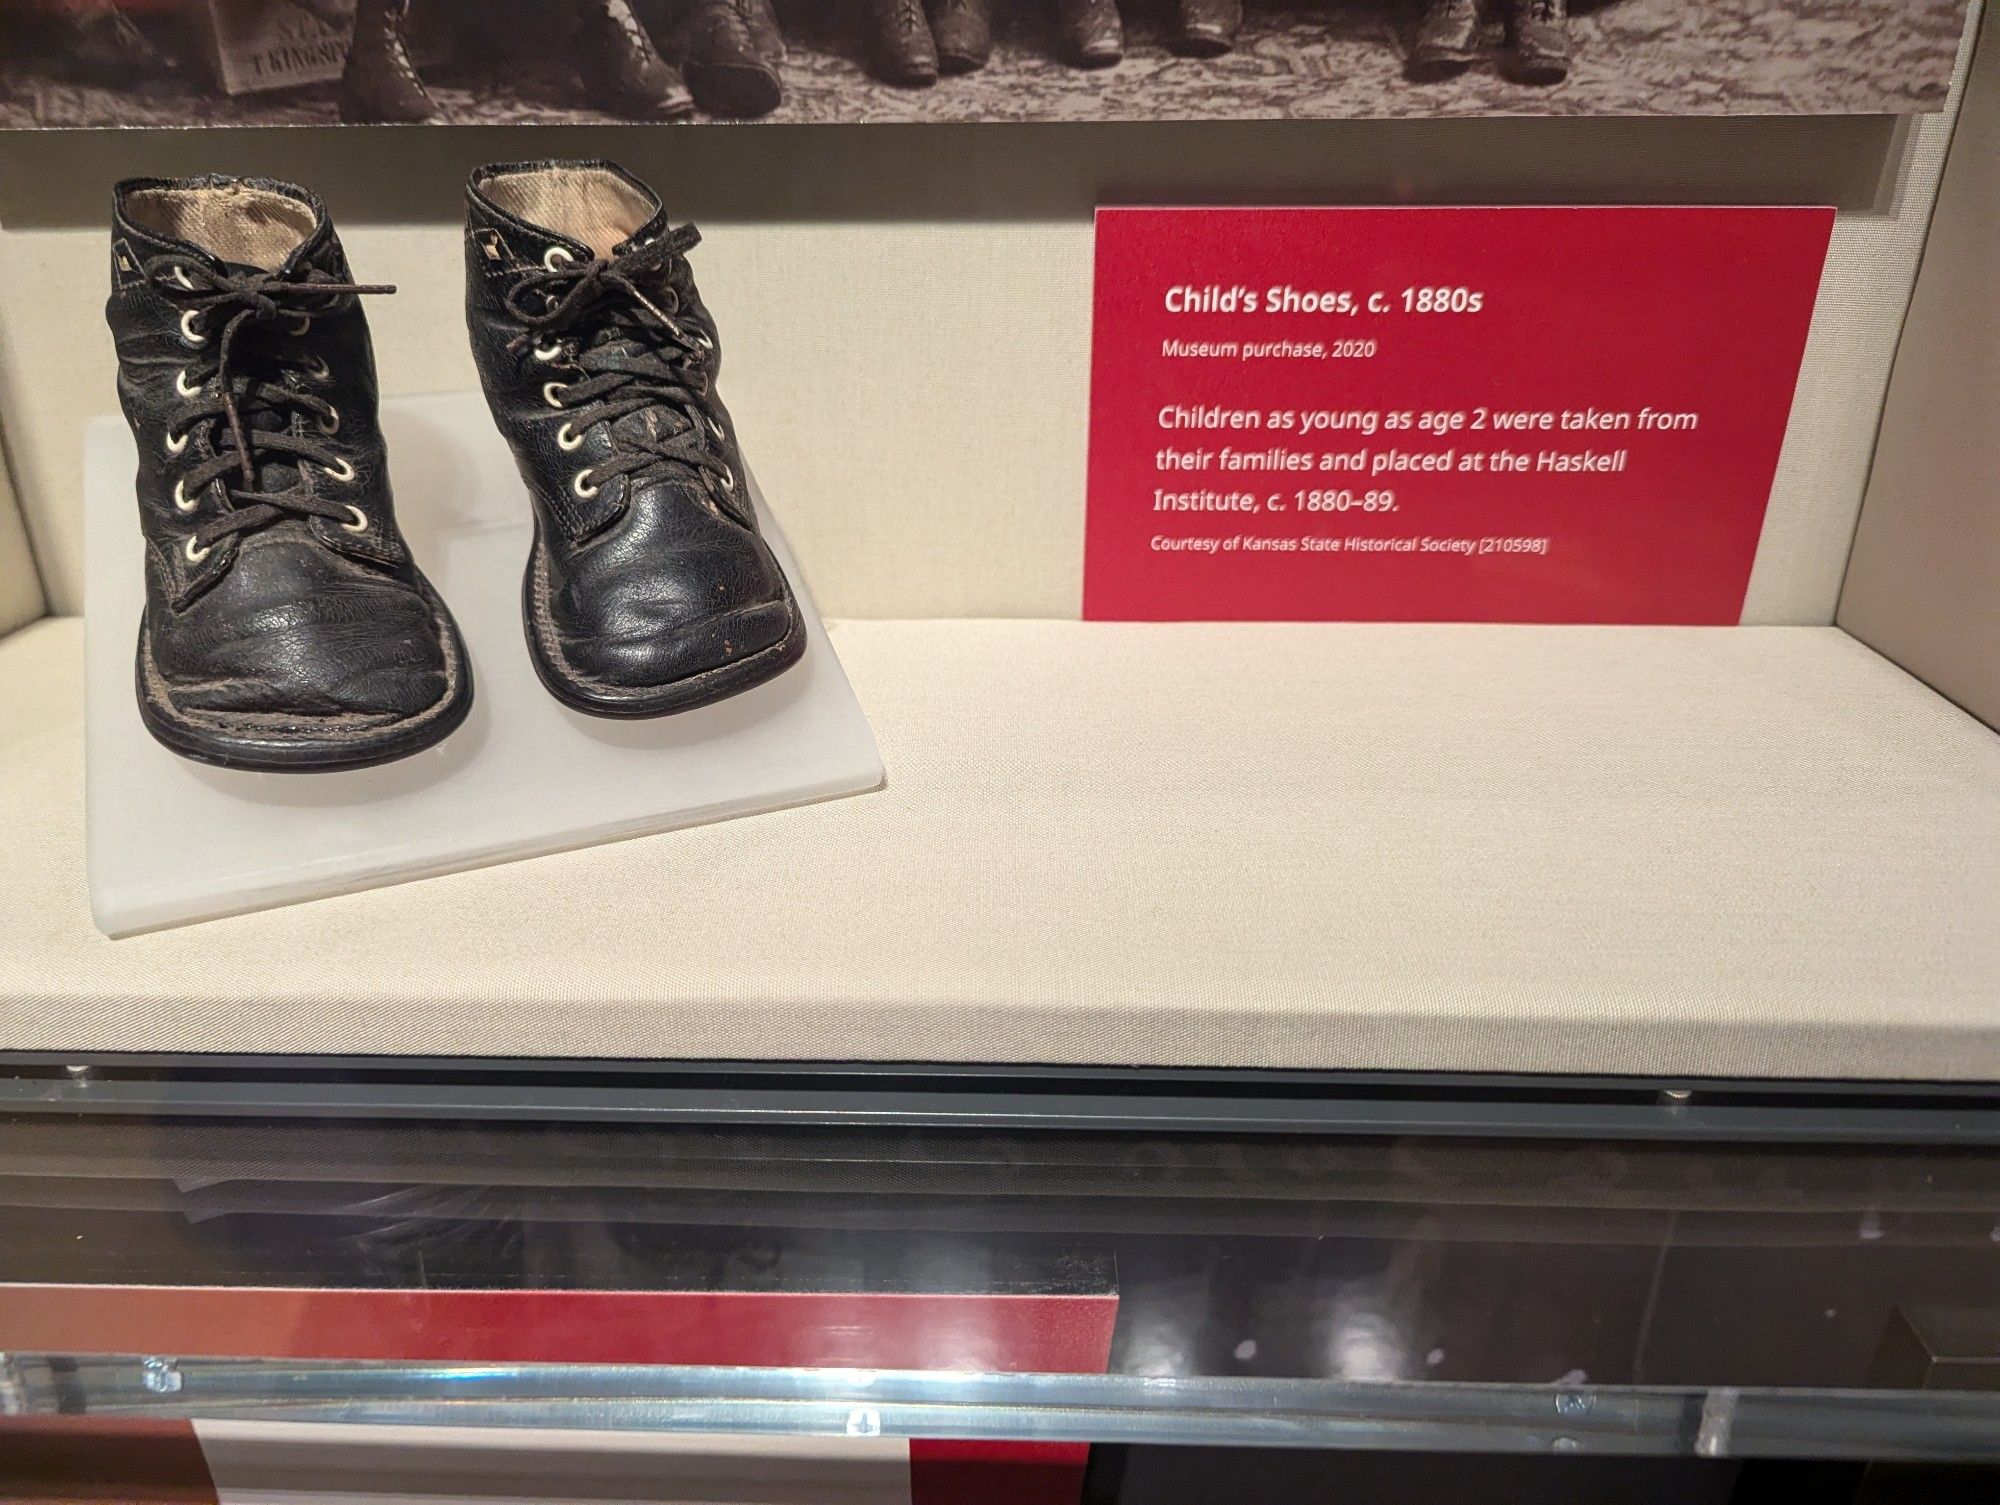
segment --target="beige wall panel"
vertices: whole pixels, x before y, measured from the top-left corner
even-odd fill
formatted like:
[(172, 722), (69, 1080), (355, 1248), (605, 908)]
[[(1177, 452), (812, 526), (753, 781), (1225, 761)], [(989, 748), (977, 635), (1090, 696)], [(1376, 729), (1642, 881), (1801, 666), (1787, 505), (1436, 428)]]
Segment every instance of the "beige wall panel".
[(641, 170), (709, 234), (696, 266), (726, 331), (726, 387), (762, 481), (784, 516), (824, 608), (834, 616), (1073, 615), (1078, 611), (1086, 436), (1092, 206), (1102, 202), (1834, 202), (1843, 210), (1746, 615), (1750, 621), (1824, 623), (1831, 619), (1887, 375), (1950, 125), (1943, 115), (1907, 124), (1865, 119), (1529, 120), (919, 128), (709, 128), (41, 134), (0, 139), (0, 401), (54, 609), (74, 612), (82, 599), (77, 420), (113, 406), (111, 348), (102, 321), (108, 186), (120, 173), (242, 169), (298, 178), (322, 189), (341, 221), (358, 272), (402, 285), (372, 312), (385, 388), (402, 392), (469, 386), (473, 377), (461, 323), (456, 218), (465, 169), (488, 158), (605, 152)]
[(1993, 725), (2000, 728), (2000, 289), (1994, 280), (2000, 273), (2000, 9), (1990, 15), (1970, 83), (1885, 412), (1881, 441), (1839, 611), (1842, 625)]
[(4, 448), (0, 448), (0, 634), (4, 634), (40, 616), (44, 608), (42, 589), (21, 516), (16, 503), (5, 459)]

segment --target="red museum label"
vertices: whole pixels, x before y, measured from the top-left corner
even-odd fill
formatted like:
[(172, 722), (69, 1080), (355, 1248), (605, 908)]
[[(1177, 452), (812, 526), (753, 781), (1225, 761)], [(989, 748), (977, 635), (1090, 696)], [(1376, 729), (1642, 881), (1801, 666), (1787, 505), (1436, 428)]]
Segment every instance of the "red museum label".
[(1489, 208), (1103, 209), (1098, 215), (1084, 616), (1095, 619), (1469, 621), (1730, 624), (1739, 621), (1833, 223), (1830, 208)]

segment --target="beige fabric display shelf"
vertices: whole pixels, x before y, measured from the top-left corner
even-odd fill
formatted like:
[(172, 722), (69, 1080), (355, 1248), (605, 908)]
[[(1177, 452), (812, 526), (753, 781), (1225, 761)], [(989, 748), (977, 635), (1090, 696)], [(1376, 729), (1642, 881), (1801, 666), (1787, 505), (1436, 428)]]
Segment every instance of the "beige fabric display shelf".
[[(105, 186), (122, 173), (229, 167), (313, 181), (336, 206), (357, 271), (403, 287), (374, 328), (389, 391), (468, 390), (457, 201), (469, 166), (499, 156), (606, 151), (662, 184), (707, 233), (697, 272), (729, 339), (728, 393), (882, 750), (889, 786), (876, 794), (110, 942), (93, 928), (84, 883), (81, 624), (59, 615), (0, 640), (0, 1050), (1148, 1065), (1903, 1080), (2000, 1081), (2000, 735), (1957, 707), (2000, 705), (1994, 436), (1971, 397), (1942, 432), (1923, 393), (1995, 391), (1978, 321), (1953, 312), (1951, 287), (1989, 294), (1995, 202), (1952, 134), (1980, 149), (2000, 108), (2000, 9), (1975, 6), (1948, 109), (1916, 120), (1287, 122), (1078, 130), (449, 132), (45, 133), (0, 142), (0, 408), (35, 568), (0, 517), (0, 622), (77, 610), (84, 591), (77, 419), (110, 406), (113, 354), (101, 331)], [(1091, 624), (1073, 621), (1082, 538), (1092, 207), (1117, 202), (1832, 202), (1832, 250), (1740, 629)], [(1877, 428), (1921, 262), (1923, 280), (1871, 495)]]
[(1835, 628), (1704, 629), (1111, 625), (1045, 621), (846, 622), (833, 637), (878, 734), (891, 782), (875, 795), (112, 942), (93, 930), (83, 887), (80, 624), (57, 619), (0, 640), (0, 704), (38, 709), (0, 728), (0, 997), (9, 1049), (1081, 1063), (1964, 1079), (2000, 1076), (2000, 737)]

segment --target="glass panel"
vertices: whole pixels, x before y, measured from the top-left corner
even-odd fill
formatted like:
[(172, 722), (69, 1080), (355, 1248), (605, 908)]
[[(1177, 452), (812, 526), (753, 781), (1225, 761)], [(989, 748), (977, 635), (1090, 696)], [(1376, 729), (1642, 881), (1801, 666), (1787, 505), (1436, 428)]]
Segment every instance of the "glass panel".
[[(7, 1410), (178, 1409), (182, 1412), (755, 1430), (1434, 1447), (1966, 1456), (1995, 1449), (2000, 1381), (2000, 1152), (1982, 1148), (1713, 1145), (1601, 1141), (682, 1127), (16, 1116), (0, 1123), (0, 1330)], [(675, 1294), (820, 1298), (772, 1331), (749, 1303), (705, 1335), (655, 1316)], [(468, 1325), (453, 1293), (507, 1296)], [(1027, 1297), (1046, 1330), (1016, 1335)], [(1106, 1367), (1110, 1377), (1001, 1372)]]

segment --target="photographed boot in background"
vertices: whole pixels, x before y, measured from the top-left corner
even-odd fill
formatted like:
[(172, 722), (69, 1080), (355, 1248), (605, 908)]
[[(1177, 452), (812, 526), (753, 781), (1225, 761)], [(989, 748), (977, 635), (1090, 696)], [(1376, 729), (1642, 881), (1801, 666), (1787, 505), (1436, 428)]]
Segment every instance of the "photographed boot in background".
[(1570, 31), (1566, 0), (1513, 0), (1508, 27), (1510, 53), (1507, 72), (1520, 82), (1544, 86), (1559, 84), (1567, 78), (1575, 58), (1575, 43)]
[(940, 72), (949, 75), (973, 72), (983, 68), (990, 59), (993, 38), (990, 0), (930, 0), (929, 17)]
[(925, 86), (935, 82), (939, 74), (939, 59), (923, 0), (858, 0), (858, 9), (871, 71), (883, 81), (904, 86)]
[(549, 692), (570, 708), (605, 717), (650, 717), (685, 710), (747, 690), (798, 662), (806, 647), (805, 621), (758, 525), (730, 415), (717, 397), (718, 339), (686, 259), (700, 237), (691, 226), (673, 228), (656, 194), (608, 161), (497, 164), (475, 171), (468, 187), (467, 308), (472, 350), (496, 424), (512, 448), (533, 504), (536, 531), (524, 583), (524, 617), (532, 661)]
[(1183, 53), (1195, 56), (1217, 56), (1228, 52), (1233, 48), (1243, 20), (1243, 0), (1179, 0), (1178, 13), (1177, 48)]
[[(172, 60), (162, 52), (115, 0), (65, 0), (48, 17), (54, 29), (50, 44), (67, 75), (83, 82), (116, 88), (131, 89), (166, 80), (176, 71)], [(16, 16), (4, 23), (10, 27), (23, 25), (29, 18)]]
[(680, 119), (693, 113), (694, 101), (678, 74), (663, 60), (627, 0), (578, 0), (572, 60), (585, 93), (584, 103), (629, 120)]
[(1430, 0), (1415, 35), (1406, 68), (1411, 79), (1438, 81), (1462, 73), (1481, 57), (1484, 21), (1481, 0)]
[(139, 450), (136, 493), (146, 546), (146, 602), (136, 654), (140, 715), (153, 736), (180, 755), (221, 766), (270, 771), (327, 771), (379, 764), (433, 746), (462, 722), (472, 701), (471, 667), (454, 621), (412, 559), (396, 523), (380, 430), (372, 349), (359, 295), (394, 291), (355, 284), (322, 203), (307, 190), (268, 179), (128, 179), (115, 190), (109, 323), (117, 347), (119, 396)]
[(713, 114), (741, 118), (763, 116), (776, 109), (783, 97), (780, 64), (784, 56), (783, 37), (769, 0), (696, 0), (683, 27), (683, 74), (697, 106)]
[(439, 112), (415, 68), (408, 49), (406, 31), (411, 0), (358, 0), (348, 54), (337, 95), (341, 119), (349, 123), (422, 123), (438, 119)]
[(1122, 18), (1115, 0), (1054, 0), (1058, 46), (1067, 61), (1078, 67), (1093, 68), (1112, 66), (1122, 60), (1124, 45)]

